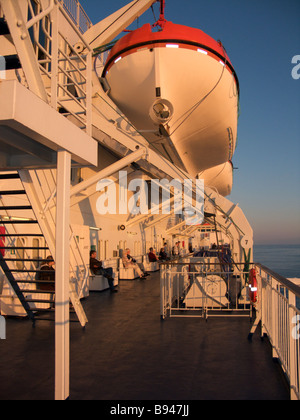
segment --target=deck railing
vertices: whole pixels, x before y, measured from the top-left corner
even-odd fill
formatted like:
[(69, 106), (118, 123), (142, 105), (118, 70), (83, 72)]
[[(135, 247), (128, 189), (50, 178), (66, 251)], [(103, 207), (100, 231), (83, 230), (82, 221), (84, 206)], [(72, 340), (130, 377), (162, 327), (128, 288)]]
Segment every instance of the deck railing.
[(89, 18), (78, 0), (59, 0), (63, 7), (76, 25), (82, 34), (86, 32), (92, 25), (92, 24)]
[[(81, 34), (83, 30), (80, 23), (83, 18), (84, 14), (83, 10), (77, 0), (60, 0), (59, 4), (54, 4), (50, 20), (48, 14), (37, 21), (40, 15), (40, 5), (35, 9), (29, 1), (28, 6), (32, 19), (37, 20), (33, 27), (31, 31), (31, 37), (39, 66), (39, 68), (46, 91), (49, 102), (54, 109), (59, 110), (75, 124), (91, 135), (92, 117), (92, 52), (88, 45), (83, 38)], [(77, 51), (73, 44), (69, 39), (70, 36), (75, 39), (79, 39), (85, 52)], [(59, 24), (61, 21), (65, 21), (68, 31), (66, 31), (63, 25)], [(75, 13), (75, 4), (80, 12)]]
[(273, 357), (278, 359), (287, 378), (290, 384), (291, 396), (292, 400), (300, 400), (300, 311), (298, 298), (300, 298), (300, 287), (285, 278), (270, 270), (262, 265), (258, 264), (257, 269), (260, 291), (260, 303), (259, 307), (261, 320), (261, 331), (262, 335), (267, 335), (272, 346)]

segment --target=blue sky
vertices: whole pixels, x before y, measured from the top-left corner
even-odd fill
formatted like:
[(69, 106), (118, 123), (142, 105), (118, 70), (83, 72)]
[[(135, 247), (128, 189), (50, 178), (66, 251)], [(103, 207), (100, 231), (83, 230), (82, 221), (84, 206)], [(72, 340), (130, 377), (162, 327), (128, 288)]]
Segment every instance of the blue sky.
[[(229, 199), (235, 203), (239, 203), (254, 230), (254, 239), (256, 244), (300, 244), (300, 79), (296, 80), (292, 78), (292, 58), (300, 53), (300, 0), (166, 0), (166, 19), (176, 23), (199, 28), (214, 38), (222, 41), (239, 78), (241, 95), (240, 100), (240, 113), (238, 135), (238, 144), (233, 160), (235, 166), (233, 191)], [(94, 24), (129, 2), (125, 0), (112, 0), (108, 2), (97, 0), (81, 0), (81, 4)], [(153, 13), (150, 9), (139, 21), (139, 26), (147, 22), (154, 23)], [(154, 7), (157, 18), (159, 14), (159, 4)], [(131, 29), (137, 28), (137, 23), (133, 23)]]

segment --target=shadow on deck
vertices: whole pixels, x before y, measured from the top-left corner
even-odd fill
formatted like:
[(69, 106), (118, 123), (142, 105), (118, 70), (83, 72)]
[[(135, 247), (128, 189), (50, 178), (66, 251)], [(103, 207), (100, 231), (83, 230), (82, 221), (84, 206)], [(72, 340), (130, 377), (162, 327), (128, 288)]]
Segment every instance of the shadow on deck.
[[(119, 293), (112, 295), (108, 292), (92, 293), (83, 303), (89, 322), (84, 331), (77, 323), (71, 323), (71, 361), (70, 400), (107, 400), (120, 401), (129, 400), (142, 401), (150, 400), (165, 401), (212, 400), (289, 400), (289, 391), (280, 368), (272, 359), (270, 346), (267, 339), (262, 341), (256, 332), (251, 343), (247, 339), (250, 328), (249, 318), (209, 318), (207, 322), (200, 318), (190, 319), (174, 318), (160, 321), (159, 274), (155, 274), (142, 281), (120, 282)], [(0, 340), (0, 400), (48, 400), (54, 398), (54, 325), (48, 322), (38, 321), (34, 329), (28, 320), (7, 319), (6, 340)]]

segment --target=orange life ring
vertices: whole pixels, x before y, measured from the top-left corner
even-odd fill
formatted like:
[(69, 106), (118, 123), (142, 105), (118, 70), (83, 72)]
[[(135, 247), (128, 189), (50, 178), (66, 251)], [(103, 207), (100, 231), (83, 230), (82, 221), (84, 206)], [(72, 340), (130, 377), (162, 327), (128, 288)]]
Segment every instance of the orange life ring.
[(251, 303), (253, 304), (257, 303), (258, 299), (258, 286), (256, 276), (256, 271), (254, 268), (250, 270), (249, 285), (249, 295)]

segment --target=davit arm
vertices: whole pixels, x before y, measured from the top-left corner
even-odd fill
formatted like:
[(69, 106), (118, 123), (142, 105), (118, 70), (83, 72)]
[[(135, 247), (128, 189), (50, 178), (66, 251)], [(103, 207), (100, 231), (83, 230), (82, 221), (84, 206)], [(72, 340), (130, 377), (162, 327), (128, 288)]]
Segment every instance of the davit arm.
[[(133, 22), (154, 4), (158, 0), (135, 0), (125, 6), (106, 18), (90, 28), (84, 35), (86, 41), (90, 46), (92, 50), (98, 47), (109, 43)], [(80, 42), (75, 47), (80, 51), (84, 51), (84, 46)]]

